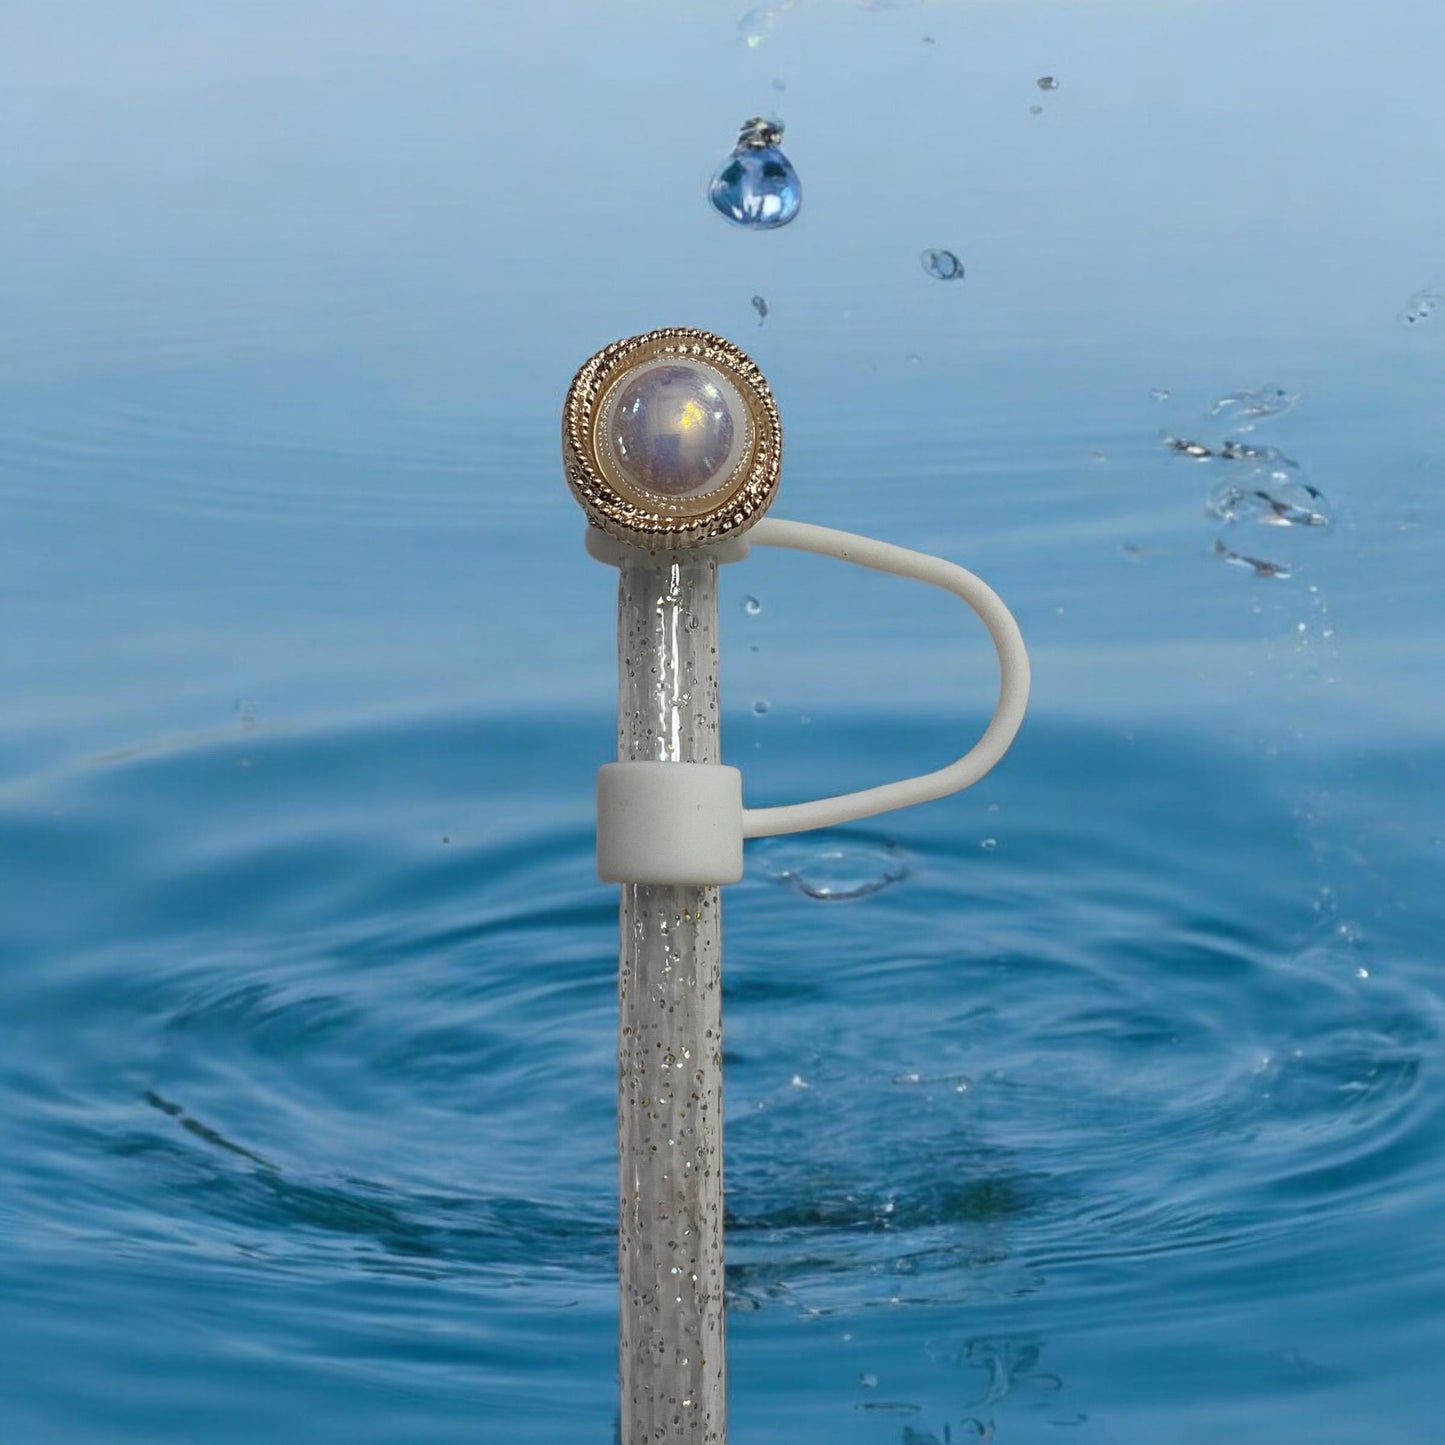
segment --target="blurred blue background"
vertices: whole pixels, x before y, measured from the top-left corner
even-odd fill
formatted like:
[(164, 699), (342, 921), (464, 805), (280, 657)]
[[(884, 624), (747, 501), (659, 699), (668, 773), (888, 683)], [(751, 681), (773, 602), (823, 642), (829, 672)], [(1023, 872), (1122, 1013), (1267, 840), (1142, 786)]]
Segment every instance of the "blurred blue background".
[[(94, 1), (0, 14), (0, 1061), (0, 1438), (21, 1442), (609, 1440), (614, 1414), (614, 896), (591, 875), (591, 772), (612, 751), (614, 580), (587, 559), (558, 463), (559, 404), (575, 368), (603, 343), (660, 324), (711, 327), (750, 350), (774, 385), (787, 437), (779, 512), (943, 553), (981, 572), (1016, 610), (1036, 660), (1032, 720), (1002, 768), (972, 793), (861, 829), (758, 847), (727, 908), (732, 1411), (737, 1440), (899, 1442), (1432, 1440), (1445, 1270), (1441, 1042), (1442, 378), (1445, 374), (1445, 100), (1437, 69), (1445, 22), (1422, 4), (1056, 3), (653, 0), (107, 6)], [(875, 781), (950, 757), (987, 716), (992, 662), (946, 600), (811, 559), (761, 554), (724, 574), (725, 749), (759, 804)], [(768, 235), (728, 227), (703, 196), (744, 118), (776, 113), (805, 192), (798, 221)], [(967, 275), (940, 283), (919, 262), (926, 248), (954, 250)]]

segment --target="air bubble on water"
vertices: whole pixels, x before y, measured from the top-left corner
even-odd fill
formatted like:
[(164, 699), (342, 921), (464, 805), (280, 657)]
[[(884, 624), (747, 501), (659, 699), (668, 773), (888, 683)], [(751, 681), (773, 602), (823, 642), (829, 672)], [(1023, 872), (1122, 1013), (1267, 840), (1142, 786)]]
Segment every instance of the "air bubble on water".
[(765, 715), (769, 710), (770, 705), (765, 699), (759, 699), (753, 703), (752, 712), (757, 716)]
[(744, 599), (743, 608), (746, 615), (753, 616), (759, 615), (763, 609), (760, 600), (755, 596), (750, 595)]
[(1323, 528), (1330, 526), (1333, 520), (1327, 500), (1319, 489), (1280, 468), (1259, 468), (1240, 478), (1230, 477), (1216, 485), (1207, 498), (1206, 509), (1211, 515), (1229, 522), (1252, 522), (1269, 526), (1301, 526)]
[(1428, 321), (1437, 311), (1445, 310), (1445, 291), (1434, 288), (1425, 288), (1412, 295), (1399, 315), (1400, 323), (1408, 327), (1416, 327)]
[(1047, 92), (1056, 91), (1059, 87), (1059, 83), (1057, 79), (1049, 74), (1038, 78), (1036, 83), (1039, 90)]
[(1210, 416), (1221, 416), (1241, 420), (1240, 431), (1252, 430), (1257, 422), (1291, 411), (1299, 399), (1299, 395), (1276, 384), (1251, 390), (1244, 390), (1226, 395), (1216, 400), (1210, 410)]
[(849, 901), (871, 896), (910, 876), (910, 860), (901, 848), (889, 842), (813, 836), (795, 839), (763, 840), (754, 846), (771, 878), (810, 898), (822, 901)]
[(752, 295), (751, 304), (759, 319), (760, 327), (769, 315), (769, 307), (765, 298), (760, 295)]
[(1251, 569), (1256, 577), (1284, 580), (1292, 576), (1289, 567), (1264, 559), (1249, 556), (1231, 549), (1220, 539), (1216, 539), (1213, 548), (1214, 554), (1229, 563)]
[(964, 265), (953, 252), (945, 249), (925, 249), (920, 256), (920, 262), (925, 272), (936, 279), (944, 281), (954, 281), (962, 279), (965, 273)]

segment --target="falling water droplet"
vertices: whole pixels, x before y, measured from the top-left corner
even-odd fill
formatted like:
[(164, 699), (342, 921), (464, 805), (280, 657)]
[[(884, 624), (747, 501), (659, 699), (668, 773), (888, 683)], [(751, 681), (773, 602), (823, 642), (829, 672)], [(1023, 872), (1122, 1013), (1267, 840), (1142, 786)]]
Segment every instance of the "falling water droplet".
[(1047, 92), (1054, 91), (1059, 88), (1059, 83), (1057, 79), (1049, 74), (1038, 78), (1036, 83), (1039, 90)]
[(743, 608), (746, 615), (753, 616), (759, 615), (763, 609), (760, 600), (756, 597), (750, 595), (744, 599)]
[(763, 716), (769, 711), (770, 705), (767, 700), (759, 699), (754, 702), (752, 709), (755, 716)]
[(735, 148), (714, 174), (707, 193), (714, 208), (733, 224), (756, 230), (773, 229), (786, 225), (796, 217), (802, 201), (801, 183), (792, 165), (779, 147), (784, 129), (781, 121), (755, 116), (744, 123)]
[(926, 249), (921, 253), (920, 260), (925, 272), (937, 279), (945, 281), (961, 280), (966, 272), (963, 264), (953, 252), (945, 249)]
[(1400, 323), (1408, 327), (1418, 326), (1429, 320), (1435, 312), (1445, 308), (1445, 291), (1433, 288), (1425, 288), (1412, 295), (1399, 315)]
[(751, 304), (759, 319), (760, 327), (769, 315), (769, 307), (767, 301), (760, 295), (754, 295), (751, 299)]

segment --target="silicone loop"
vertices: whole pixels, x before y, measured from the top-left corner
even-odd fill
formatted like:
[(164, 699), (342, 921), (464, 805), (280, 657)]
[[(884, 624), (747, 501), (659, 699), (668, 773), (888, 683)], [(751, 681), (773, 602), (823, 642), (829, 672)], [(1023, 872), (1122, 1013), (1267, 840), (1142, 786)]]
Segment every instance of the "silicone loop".
[(797, 804), (743, 810), (743, 837), (758, 837), (823, 828), (935, 799), (971, 786), (988, 773), (1006, 752), (1022, 724), (1029, 692), (1031, 670), (1018, 624), (998, 596), (980, 578), (951, 562), (865, 537), (815, 525), (767, 518), (754, 525), (746, 535), (750, 543), (819, 554), (939, 587), (961, 598), (981, 618), (996, 648), (1000, 667), (1000, 690), (993, 717), (976, 745), (954, 762), (933, 772), (855, 792)]

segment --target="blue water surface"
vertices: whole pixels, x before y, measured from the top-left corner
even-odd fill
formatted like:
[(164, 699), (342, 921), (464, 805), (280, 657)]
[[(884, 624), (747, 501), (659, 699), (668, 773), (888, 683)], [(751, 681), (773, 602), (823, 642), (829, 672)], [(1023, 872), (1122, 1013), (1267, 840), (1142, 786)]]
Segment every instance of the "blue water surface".
[[(774, 383), (787, 435), (780, 515), (862, 530), (974, 566), (1015, 607), (1036, 661), (1035, 703), (1015, 751), (972, 793), (852, 829), (751, 845), (747, 879), (725, 895), (731, 1436), (761, 1445), (1436, 1441), (1445, 1290), (1445, 1120), (1442, 430), (1445, 294), (1445, 97), (1435, 71), (1443, 23), (1417, 5), (1100, 4), (670, 3), (85, 4), (0, 16), (0, 1440), (25, 1445), (610, 1441), (615, 1423), (615, 903), (591, 868), (592, 771), (612, 753), (614, 579), (587, 558), (557, 458), (560, 401), (575, 367), (603, 343), (659, 323), (707, 326), (747, 347)], [(725, 751), (762, 805), (940, 765), (978, 733), (992, 702), (990, 651), (949, 599), (817, 559), (761, 553), (723, 575)], [(710, 210), (705, 183), (748, 115), (780, 113), (807, 200), (787, 230), (753, 235)], [(918, 259), (946, 248), (967, 273), (945, 286)], [(1268, 505), (1317, 494), (1317, 527)]]

